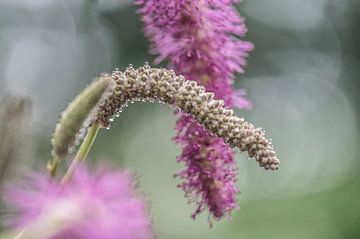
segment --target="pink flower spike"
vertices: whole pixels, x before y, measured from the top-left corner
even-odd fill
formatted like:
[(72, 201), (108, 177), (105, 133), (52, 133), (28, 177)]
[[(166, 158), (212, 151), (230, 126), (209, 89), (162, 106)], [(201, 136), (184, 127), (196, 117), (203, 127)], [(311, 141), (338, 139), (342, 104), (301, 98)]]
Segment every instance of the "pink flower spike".
[(178, 157), (178, 161), (184, 163), (187, 167), (181, 172), (175, 175), (184, 180), (179, 186), (185, 191), (190, 202), (195, 202), (199, 205), (192, 215), (193, 219), (207, 208), (215, 219), (219, 219), (223, 217), (230, 217), (233, 210), (238, 208), (236, 198), (238, 191), (236, 185), (237, 169), (236, 162), (233, 156), (232, 150), (224, 143), (222, 139), (216, 138), (203, 128), (189, 116), (182, 116), (177, 123), (179, 134), (175, 137), (175, 141), (184, 147), (182, 154)]
[[(151, 42), (151, 52), (158, 55), (154, 63), (159, 63), (164, 60), (168, 60), (172, 68), (179, 74), (184, 75), (187, 80), (194, 80), (215, 94), (215, 98), (224, 100), (226, 107), (250, 108), (251, 104), (245, 97), (244, 91), (235, 91), (232, 86), (234, 73), (243, 73), (246, 65), (246, 58), (254, 47), (252, 43), (238, 39), (246, 34), (247, 30), (244, 18), (240, 16), (233, 4), (236, 0), (136, 0), (145, 28), (145, 33)], [(187, 169), (176, 175), (185, 181), (178, 186), (185, 190), (185, 195), (198, 206), (192, 217), (209, 208), (210, 215), (217, 220), (231, 214), (232, 210), (237, 208), (236, 197), (238, 190), (236, 186), (237, 169), (232, 150), (222, 141), (198, 125), (192, 118), (180, 114), (176, 128), (178, 133), (174, 140), (183, 146), (183, 151), (177, 160), (184, 163)]]

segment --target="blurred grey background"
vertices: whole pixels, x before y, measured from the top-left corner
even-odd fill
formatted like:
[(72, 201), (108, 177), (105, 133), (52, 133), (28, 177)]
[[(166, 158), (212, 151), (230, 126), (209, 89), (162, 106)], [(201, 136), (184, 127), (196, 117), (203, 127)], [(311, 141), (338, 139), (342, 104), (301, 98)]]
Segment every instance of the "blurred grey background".
[[(358, 227), (360, 222), (359, 120), (360, 106), (360, 0), (245, 0), (237, 6), (242, 15), (246, 17), (249, 31), (245, 39), (253, 42), (256, 47), (249, 59), (246, 74), (237, 75), (236, 87), (245, 88), (253, 104), (253, 110), (235, 112), (258, 126), (263, 126), (273, 141), (281, 160), (281, 169), (276, 172), (265, 172), (252, 160), (248, 161), (246, 155), (238, 155), (240, 196), (239, 201), (241, 209), (234, 214), (233, 220), (216, 222), (211, 230), (208, 226), (206, 213), (193, 222), (189, 217), (196, 205), (188, 205), (181, 190), (175, 187), (179, 181), (171, 176), (183, 168), (175, 160), (181, 149), (171, 141), (176, 117), (168, 108), (155, 104), (139, 103), (127, 108), (112, 125), (111, 130), (102, 130), (90, 154), (91, 162), (102, 159), (111, 161), (120, 167), (125, 167), (139, 173), (140, 185), (151, 202), (155, 230), (159, 239), (203, 238), (292, 239), (311, 239), (360, 238)], [(131, 63), (136, 66), (153, 61), (154, 56), (148, 54), (149, 44), (142, 34), (142, 25), (131, 0), (0, 0), (0, 98), (10, 95), (19, 95), (31, 98), (33, 113), (28, 118), (28, 129), (24, 136), (31, 146), (28, 153), (18, 162), (21, 166), (45, 168), (45, 163), (50, 157), (50, 138), (57, 119), (70, 100), (90, 82), (92, 78), (117, 66), (122, 69)]]

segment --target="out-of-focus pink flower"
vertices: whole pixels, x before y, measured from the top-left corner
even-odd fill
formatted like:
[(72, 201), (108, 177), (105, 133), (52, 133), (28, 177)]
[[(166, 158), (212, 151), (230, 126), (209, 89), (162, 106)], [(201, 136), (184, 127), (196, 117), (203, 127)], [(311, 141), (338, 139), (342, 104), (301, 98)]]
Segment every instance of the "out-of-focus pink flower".
[[(214, 92), (216, 98), (223, 99), (227, 107), (250, 108), (250, 103), (245, 97), (244, 91), (235, 91), (232, 87), (234, 72), (242, 73), (246, 64), (246, 58), (253, 47), (252, 43), (238, 39), (244, 36), (247, 30), (243, 19), (238, 13), (233, 4), (236, 0), (137, 0), (135, 3), (139, 5), (139, 12), (145, 25), (145, 33), (151, 41), (151, 52), (158, 55), (156, 63), (167, 60), (178, 74), (183, 74), (187, 80), (194, 80), (205, 86), (208, 91)], [(232, 151), (222, 140), (215, 137), (205, 130), (190, 117), (181, 114), (176, 127), (178, 133), (174, 140), (184, 146), (183, 151), (177, 160), (185, 163), (187, 169), (176, 175), (185, 181), (178, 186), (183, 188), (188, 198), (197, 203), (198, 207), (192, 216), (193, 218), (207, 208), (215, 219), (230, 215), (232, 210), (237, 208), (236, 199), (236, 165)]]
[(113, 239), (117, 238), (132, 239), (147, 239), (152, 238), (151, 225), (147, 207), (145, 201), (136, 191), (135, 183), (131, 175), (126, 172), (117, 172), (106, 169), (90, 172), (86, 169), (82, 167), (77, 170), (70, 181), (60, 186), (58, 182), (53, 181), (48, 178), (46, 174), (40, 174), (32, 175), (22, 187), (16, 187), (7, 191), (6, 198), (7, 205), (15, 212), (8, 219), (8, 223), (18, 229), (25, 229), (24, 232), (34, 236), (38, 235), (37, 238), (68, 239), (72, 238), (97, 239)]

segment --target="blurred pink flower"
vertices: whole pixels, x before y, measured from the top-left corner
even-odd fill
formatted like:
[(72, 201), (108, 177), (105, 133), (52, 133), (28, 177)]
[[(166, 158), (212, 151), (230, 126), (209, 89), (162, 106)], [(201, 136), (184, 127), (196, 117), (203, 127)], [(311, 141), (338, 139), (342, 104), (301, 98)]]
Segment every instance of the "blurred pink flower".
[(175, 141), (184, 146), (182, 153), (178, 158), (178, 162), (185, 162), (186, 168), (175, 176), (185, 180), (179, 186), (185, 191), (187, 196), (191, 202), (195, 202), (199, 205), (192, 215), (192, 219), (207, 208), (215, 218), (220, 218), (225, 215), (230, 215), (233, 209), (237, 208), (236, 194), (239, 192), (236, 186), (237, 167), (232, 152), (223, 141), (223, 140), (214, 136), (202, 127), (198, 126), (196, 121), (189, 116), (183, 116), (178, 120), (177, 125), (179, 132), (175, 139)]
[[(182, 74), (189, 80), (194, 80), (205, 86), (207, 90), (215, 93), (215, 97), (224, 100), (226, 107), (250, 108), (250, 103), (245, 97), (244, 91), (235, 91), (232, 87), (234, 73), (238, 72), (242, 73), (246, 64), (246, 57), (253, 48), (253, 44), (238, 38), (245, 35), (247, 29), (242, 18), (232, 4), (238, 1), (230, 0), (137, 0), (136, 4), (140, 6), (139, 12), (145, 25), (145, 33), (152, 43), (151, 52), (158, 55), (156, 64), (166, 59), (178, 74)], [(184, 149), (178, 160), (185, 163), (187, 169), (176, 175), (185, 181), (178, 186), (183, 188), (188, 198), (197, 203), (198, 207), (192, 216), (193, 218), (207, 208), (215, 219), (230, 215), (232, 210), (237, 208), (236, 199), (236, 178), (237, 170), (232, 150), (220, 139), (213, 136), (188, 116), (181, 115), (176, 127), (178, 133), (174, 140), (183, 145)]]
[(45, 174), (33, 174), (22, 187), (16, 187), (7, 191), (6, 198), (6, 203), (14, 212), (8, 219), (8, 223), (18, 229), (25, 229), (25, 233), (35, 233), (30, 231), (36, 231), (38, 238), (42, 237), (55, 239), (59, 238), (110, 239), (120, 238), (125, 239), (147, 239), (152, 238), (152, 234), (150, 220), (147, 207), (144, 199), (138, 195), (132, 175), (126, 172), (117, 172), (106, 169), (98, 170), (95, 172), (90, 172), (84, 168), (79, 168), (71, 180), (63, 185), (51, 180)]

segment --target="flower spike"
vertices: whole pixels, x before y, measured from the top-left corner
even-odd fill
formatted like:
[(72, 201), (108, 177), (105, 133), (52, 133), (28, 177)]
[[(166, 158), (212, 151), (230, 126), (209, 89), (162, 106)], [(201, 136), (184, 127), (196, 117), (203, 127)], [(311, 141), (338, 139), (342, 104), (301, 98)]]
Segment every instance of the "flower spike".
[(183, 76), (178, 76), (172, 70), (152, 68), (147, 64), (143, 66), (135, 69), (130, 65), (123, 73), (117, 68), (111, 75), (111, 93), (108, 98), (102, 101), (97, 114), (93, 120), (93, 123), (98, 123), (103, 127), (107, 128), (115, 115), (130, 101), (143, 100), (151, 101), (158, 100), (178, 109), (191, 116), (204, 127), (216, 136), (223, 138), (224, 142), (228, 144), (233, 148), (236, 147), (243, 151), (247, 151), (250, 157), (254, 157), (262, 168), (274, 170), (278, 169), (279, 161), (273, 148), (271, 141), (265, 138), (265, 132), (260, 128), (255, 128), (252, 124), (247, 122), (243, 119), (233, 115), (233, 111), (224, 107), (224, 100), (215, 100), (213, 93), (209, 92), (202, 86), (198, 85), (196, 81), (185, 80)]
[[(135, 3), (144, 25), (144, 32), (150, 42), (152, 54), (156, 55), (155, 63), (157, 64), (166, 60), (169, 66), (174, 69), (176, 73), (184, 75), (187, 80), (194, 80), (215, 94), (215, 98), (224, 100), (225, 106), (246, 109), (251, 108), (251, 103), (246, 97), (246, 92), (242, 89), (237, 90), (233, 87), (234, 73), (244, 73), (248, 56), (255, 46), (251, 43), (243, 39), (247, 31), (245, 20), (238, 11), (235, 5), (239, 0), (136, 0)], [(183, 180), (178, 186), (183, 189), (190, 202), (195, 202), (198, 207), (194, 213), (194, 217), (209, 208), (209, 215), (216, 219), (230, 216), (233, 210), (238, 208), (236, 198), (238, 191), (236, 184), (237, 178), (237, 168), (233, 150), (221, 139), (213, 135), (190, 117), (183, 114), (178, 114), (179, 118), (176, 123), (176, 135), (173, 140), (183, 147), (181, 154), (177, 157), (178, 161), (185, 164), (185, 168), (175, 176)]]

